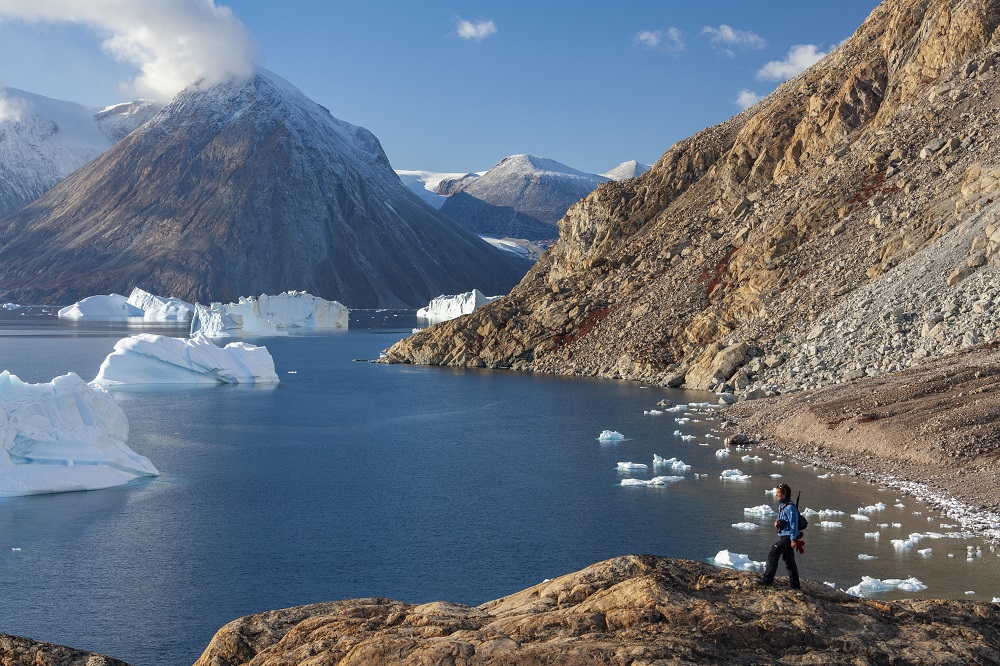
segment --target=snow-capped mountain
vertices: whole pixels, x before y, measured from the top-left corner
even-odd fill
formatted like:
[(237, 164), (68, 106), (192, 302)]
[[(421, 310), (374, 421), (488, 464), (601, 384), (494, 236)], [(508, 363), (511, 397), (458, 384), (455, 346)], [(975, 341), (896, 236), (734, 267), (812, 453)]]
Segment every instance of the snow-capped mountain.
[(623, 180), (635, 177), (651, 169), (650, 165), (641, 164), (634, 160), (629, 160), (619, 165), (613, 169), (603, 174), (604, 177), (617, 181)]
[(443, 181), (438, 191), (447, 191), (451, 194), (441, 207), (441, 211), (463, 226), (478, 234), (496, 237), (526, 238), (532, 240), (550, 240), (558, 237), (557, 223), (571, 205), (588, 194), (609, 178), (579, 171), (553, 160), (527, 155), (515, 155), (506, 158), (478, 178), (464, 178), (461, 182)]
[(396, 172), (403, 184), (425, 201), (439, 210), (448, 196), (438, 191), (442, 181), (454, 181), (472, 175), (461, 173), (447, 173), (427, 171), (403, 170), (396, 169)]
[(68, 175), (108, 149), (117, 141), (153, 116), (161, 106), (155, 102), (139, 100), (102, 109), (83, 106), (72, 102), (62, 101), (11, 88), (0, 89), (0, 205), (0, 219), (25, 206)]
[(353, 307), (420, 307), (437, 295), (478, 289), (490, 293), (507, 293), (531, 264), (498, 250), (464, 230), (415, 196), (394, 173), (376, 137), (366, 130), (337, 119), (279, 76), (260, 70), (251, 77), (205, 88), (194, 86), (184, 90), (154, 118), (0, 225), (0, 295), (21, 302), (70, 302), (82, 296), (141, 288), (191, 301), (236, 301), (239, 296), (300, 290)]

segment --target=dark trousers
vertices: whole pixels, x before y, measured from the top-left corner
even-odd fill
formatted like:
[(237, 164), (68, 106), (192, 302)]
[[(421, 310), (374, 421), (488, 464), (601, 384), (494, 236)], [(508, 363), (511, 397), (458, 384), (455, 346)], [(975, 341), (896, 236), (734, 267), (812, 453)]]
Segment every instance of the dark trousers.
[(779, 556), (783, 560), (788, 571), (790, 587), (798, 589), (800, 586), (799, 577), (792, 544), (789, 536), (781, 536), (777, 542), (772, 545), (767, 558), (766, 567), (763, 577), (764, 582), (769, 583), (773, 582), (778, 565)]

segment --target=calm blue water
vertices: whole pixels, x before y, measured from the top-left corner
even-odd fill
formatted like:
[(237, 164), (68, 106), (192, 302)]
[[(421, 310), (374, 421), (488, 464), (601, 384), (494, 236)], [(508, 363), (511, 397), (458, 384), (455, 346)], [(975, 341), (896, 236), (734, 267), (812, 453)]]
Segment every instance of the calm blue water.
[[(0, 500), (0, 631), (106, 653), (139, 666), (191, 665), (220, 626), (242, 615), (288, 606), (352, 597), (381, 596), (417, 603), (441, 599), (475, 605), (619, 554), (646, 553), (705, 560), (724, 548), (762, 560), (773, 538), (770, 530), (740, 531), (730, 525), (744, 520), (743, 508), (768, 503), (773, 472), (803, 492), (802, 506), (846, 510), (882, 501), (889, 507), (866, 525), (842, 515), (842, 529), (809, 528), (806, 555), (799, 559), (801, 575), (847, 587), (859, 583), (863, 574), (887, 579), (916, 576), (930, 588), (917, 596), (988, 599), (1000, 595), (1000, 561), (981, 540), (923, 540), (933, 554), (897, 553), (888, 541), (916, 531), (941, 530), (941, 518), (907, 497), (905, 510), (893, 507), (900, 495), (841, 477), (817, 480), (823, 470), (769, 462), (716, 458), (711, 419), (677, 425), (672, 414), (644, 416), (661, 399), (684, 403), (708, 397), (633, 383), (537, 376), (510, 372), (379, 365), (355, 360), (374, 358), (416, 325), (412, 313), (355, 313), (348, 333), (261, 339), (274, 357), (282, 383), (270, 388), (223, 387), (117, 391), (113, 394), (130, 419), (130, 447), (151, 459), (163, 475), (116, 489)], [(120, 325), (72, 325), (34, 311), (28, 316), (0, 311), (0, 367), (34, 383), (71, 370), (89, 380), (126, 329)], [(664, 488), (622, 488), (617, 461), (651, 463), (653, 454), (678, 457), (694, 467), (685, 480)], [(754, 475), (748, 482), (723, 482), (718, 474), (732, 466)], [(603, 429), (620, 430), (627, 441), (604, 446), (595, 439)], [(863, 537), (880, 522), (901, 522), (874, 541)], [(983, 548), (984, 556), (965, 561), (968, 545)], [(676, 428), (698, 439), (688, 443), (673, 435)], [(858, 561), (858, 553), (876, 554), (877, 560)], [(177, 329), (145, 329), (182, 335)], [(634, 476), (650, 479), (653, 468)]]

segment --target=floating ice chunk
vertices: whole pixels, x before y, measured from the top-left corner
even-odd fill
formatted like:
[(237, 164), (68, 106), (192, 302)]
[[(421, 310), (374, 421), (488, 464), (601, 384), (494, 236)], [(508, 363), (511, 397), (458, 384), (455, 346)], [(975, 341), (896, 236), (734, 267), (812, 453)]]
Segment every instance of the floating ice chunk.
[(877, 559), (877, 556), (872, 555), (868, 554), (859, 554), (858, 557), (859, 560), (873, 560)]
[(782, 478), (782, 476), (781, 474), (773, 473), (775, 474), (771, 474), (770, 477), (776, 479)]
[(886, 504), (880, 502), (876, 504), (864, 507), (859, 507), (856, 513), (863, 514), (868, 514), (883, 510), (886, 508)]
[(649, 468), (646, 464), (630, 462), (617, 462), (617, 468), (621, 471), (632, 471), (645, 470)]
[(759, 456), (753, 456), (747, 455), (740, 458), (744, 462), (758, 462), (762, 460)]
[(965, 595), (971, 596), (976, 594), (976, 592), (972, 590), (967, 590), (969, 591), (965, 591)]
[(868, 532), (870, 533), (865, 533), (865, 538), (878, 539), (879, 539), (881, 533), (877, 532)]
[(777, 460), (772, 460), (771, 463), (777, 465), (784, 465), (785, 463), (785, 461), (775, 459)]
[(643, 411), (644, 415), (656, 416), (660, 416), (664, 413), (662, 410), (658, 410), (652, 409), (653, 410), (649, 410)]
[(1000, 597), (993, 597), (992, 602), (993, 603), (1000, 603)]
[(745, 554), (734, 553), (727, 550), (721, 550), (710, 561), (719, 566), (745, 571), (762, 571), (765, 566), (765, 562), (755, 561), (751, 559)]
[(828, 517), (841, 516), (845, 515), (845, 512), (837, 510), (829, 509), (823, 509), (818, 512), (818, 514), (821, 518)]
[(749, 515), (765, 517), (776, 514), (774, 510), (770, 505), (760, 505), (754, 507), (744, 508), (744, 514)]
[(732, 523), (732, 527), (742, 530), (749, 531), (759, 529), (760, 526), (758, 524), (749, 522)]
[(486, 296), (476, 288), (471, 291), (455, 295), (442, 295), (432, 299), (426, 307), (417, 310), (417, 317), (434, 322), (447, 321), (471, 313), (478, 308), (502, 297), (500, 296)]
[(856, 520), (866, 522), (871, 520), (868, 516), (861, 514), (851, 514), (851, 517), (855, 519)]
[(89, 386), (73, 372), (56, 378), (48, 383), (28, 384), (6, 371), (0, 373), (0, 458), (0, 497), (98, 489), (124, 484), (136, 478), (160, 474), (148, 459), (135, 453), (127, 446), (128, 422), (124, 412), (107, 393)]
[(890, 525), (894, 528), (898, 528), (897, 529), (902, 527), (901, 523), (893, 523)]
[(932, 552), (932, 548), (927, 548), (918, 550), (917, 549), (917, 553), (921, 555), (926, 556), (930, 555)]
[(727, 449), (720, 449), (715, 452), (715, 456), (718, 458), (724, 458), (729, 456), (731, 452)]
[(78, 320), (88, 319), (101, 320), (122, 320), (134, 317), (141, 317), (145, 314), (143, 310), (130, 304), (125, 296), (117, 294), (90, 296), (78, 302), (60, 309), (57, 316), (61, 319)]
[(819, 527), (828, 528), (839, 528), (843, 527), (843, 523), (835, 521), (820, 521), (818, 524)]
[(653, 466), (669, 466), (675, 471), (686, 472), (691, 470), (691, 466), (676, 458), (665, 459), (654, 453)]
[(865, 597), (871, 594), (891, 591), (896, 589), (908, 592), (916, 592), (926, 589), (926, 585), (914, 577), (909, 578), (904, 580), (900, 579), (891, 579), (881, 580), (863, 575), (861, 583), (845, 590), (849, 594), (860, 597)]
[(617, 441), (621, 441), (625, 439), (623, 435), (616, 431), (605, 430), (600, 433), (597, 439), (603, 442)]
[(665, 486), (675, 482), (683, 480), (684, 476), (668, 476), (656, 476), (649, 480), (635, 479), (633, 478), (623, 479), (620, 485), (625, 486)]
[(139, 288), (134, 288), (127, 301), (131, 305), (143, 311), (142, 317), (145, 322), (189, 322), (193, 314), (194, 305), (177, 298), (166, 298), (154, 295)]
[(335, 330), (349, 328), (349, 310), (337, 301), (329, 301), (301, 291), (289, 291), (273, 296), (263, 294), (259, 297), (241, 297), (238, 303), (223, 304), (214, 302), (210, 306), (196, 305), (191, 322), (191, 336), (201, 332), (210, 337), (227, 337), (247, 335), (274, 335), (287, 329), (298, 328), (317, 330)]
[(8, 302), (0, 305), (0, 309), (7, 310), (15, 310), (21, 308), (22, 306), (16, 303)]
[(824, 473), (826, 474), (817, 475), (817, 478), (823, 479), (827, 479), (832, 477), (834, 475), (831, 473)]
[(744, 474), (740, 469), (728, 469), (721, 472), (720, 478), (727, 480), (733, 480), (742, 481), (750, 479), (750, 475)]
[(680, 412), (689, 410), (687, 404), (679, 404), (675, 406), (667, 409), (665, 411), (674, 412)]
[(681, 435), (681, 439), (684, 441), (691, 441), (695, 439), (695, 435)]
[(834, 582), (830, 582), (824, 581), (823, 584), (831, 588), (836, 588), (836, 583)]
[(119, 340), (102, 365), (92, 385), (102, 387), (136, 384), (170, 384), (277, 383), (279, 379), (275, 371), (273, 359), (265, 347), (236, 342), (220, 348), (203, 336), (197, 336), (192, 339), (183, 339), (151, 334), (142, 334)]

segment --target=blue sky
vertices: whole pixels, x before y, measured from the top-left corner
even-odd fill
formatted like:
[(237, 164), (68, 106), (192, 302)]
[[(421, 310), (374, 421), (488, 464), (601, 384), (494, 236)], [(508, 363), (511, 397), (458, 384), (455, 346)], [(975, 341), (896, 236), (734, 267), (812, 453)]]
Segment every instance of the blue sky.
[(675, 141), (728, 118), (757, 96), (771, 92), (783, 78), (848, 38), (878, 3), (874, 0), (830, 2), (727, 2), (507, 0), (501, 3), (444, 1), (320, 0), (102, 0), (92, 12), (79, 8), (80, 0), (0, 0), (0, 84), (96, 107), (154, 92), (163, 97), (207, 66), (238, 69), (242, 58), (253, 60), (289, 80), (339, 118), (375, 132), (395, 168), (440, 171), (485, 171), (507, 155), (525, 153), (550, 158), (584, 171), (601, 173), (631, 158), (651, 165)]

